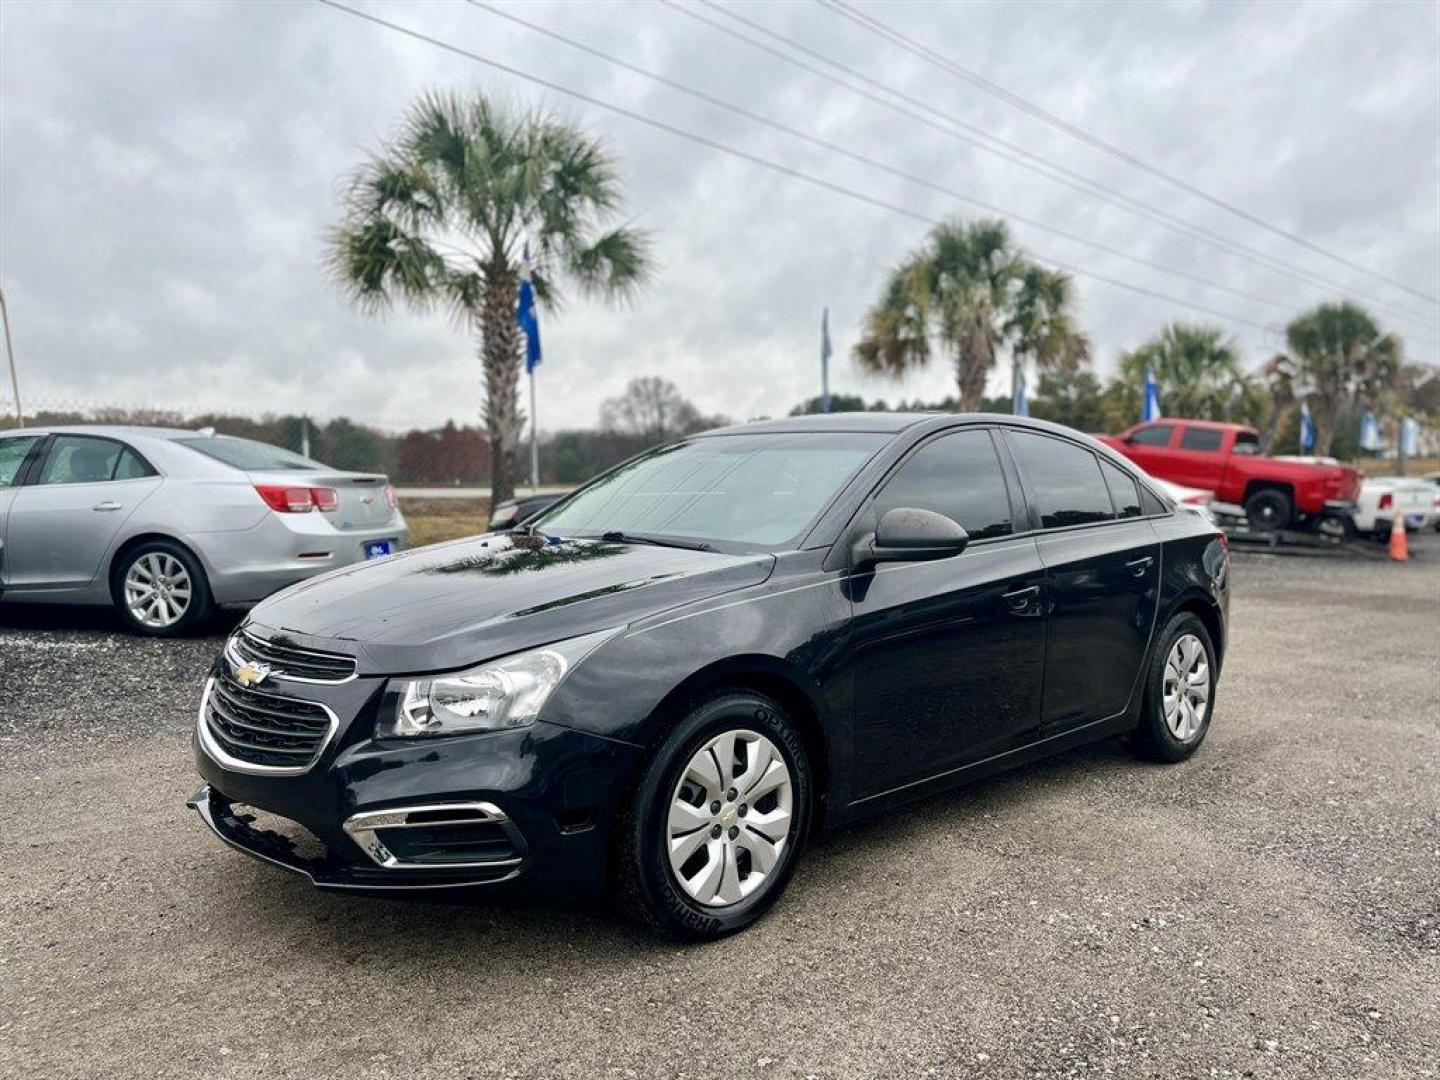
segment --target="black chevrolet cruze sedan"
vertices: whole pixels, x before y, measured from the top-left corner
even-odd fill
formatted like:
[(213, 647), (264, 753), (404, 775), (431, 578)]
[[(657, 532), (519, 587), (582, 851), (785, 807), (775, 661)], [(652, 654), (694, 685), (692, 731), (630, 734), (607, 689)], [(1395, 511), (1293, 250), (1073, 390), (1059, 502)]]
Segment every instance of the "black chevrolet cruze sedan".
[(569, 902), (606, 897), (669, 935), (709, 939), (746, 926), (778, 899), (810, 833), (1090, 740), (1125, 734), (1143, 754), (1171, 763), (1189, 756), (1207, 735), (1225, 643), (1228, 554), (1225, 538), (1207, 519), (1174, 504), (1123, 458), (1071, 429), (998, 415), (852, 414), (763, 422), (717, 430), (642, 454), (580, 489), (520, 529), (423, 548), (312, 579), (259, 604), (228, 641), (204, 688), (194, 742), (204, 785), (190, 803), (225, 843), (336, 890), (516, 891)]

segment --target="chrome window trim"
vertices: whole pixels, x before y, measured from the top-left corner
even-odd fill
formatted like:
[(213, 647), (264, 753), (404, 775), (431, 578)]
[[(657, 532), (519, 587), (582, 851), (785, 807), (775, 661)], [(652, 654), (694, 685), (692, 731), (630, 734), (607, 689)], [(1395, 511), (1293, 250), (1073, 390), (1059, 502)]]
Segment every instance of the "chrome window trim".
[[(237, 656), (235, 650), (242, 638), (256, 642), (262, 647), (280, 648), (328, 660), (350, 661), (353, 671), (342, 679), (319, 679), (294, 675), (277, 666), (273, 669), (270, 677), (301, 684), (334, 686), (348, 683), (358, 679), (358, 660), (343, 654), (326, 652), (288, 645), (274, 645), (243, 627), (228, 638), (223, 650), (225, 658), (233, 670), (247, 662), (245, 657)], [(269, 663), (257, 655), (254, 660), (258, 662)]]
[[(484, 823), (502, 824), (512, 839), (517, 839), (517, 832), (506, 814), (491, 802), (458, 802), (450, 803), (411, 805), (357, 813), (346, 819), (341, 827), (376, 865), (384, 869), (406, 869), (437, 870), (518, 867), (523, 858), (440, 863), (405, 861), (390, 853), (376, 835), (377, 830), (384, 828), (417, 828)], [(465, 811), (481, 813), (481, 817), (462, 817), (451, 820), (436, 820), (411, 823), (408, 818), (413, 813), (435, 813), (445, 811)]]
[(302, 765), (290, 766), (268, 766), (245, 761), (228, 754), (216, 741), (211, 733), (207, 718), (208, 703), (216, 680), (213, 676), (207, 679), (201, 699), (197, 720), (197, 738), (204, 752), (218, 764), (230, 771), (254, 775), (275, 776), (302, 775), (310, 771), (323, 756), (338, 730), (339, 719), (336, 713), (323, 703), (275, 695), (267, 695), (277, 699), (320, 708), (328, 717), (328, 727), (311, 759)]

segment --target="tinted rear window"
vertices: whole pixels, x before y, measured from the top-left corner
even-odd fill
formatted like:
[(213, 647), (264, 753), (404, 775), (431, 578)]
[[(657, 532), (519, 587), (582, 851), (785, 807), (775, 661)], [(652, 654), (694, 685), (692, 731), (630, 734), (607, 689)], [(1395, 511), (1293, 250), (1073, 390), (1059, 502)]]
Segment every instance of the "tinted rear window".
[(1167, 514), (1171, 512), (1171, 508), (1147, 488), (1142, 488), (1141, 493), (1143, 514), (1147, 516)]
[(1128, 441), (1134, 444), (1158, 447), (1165, 447), (1169, 445), (1173, 429), (1172, 425), (1157, 425), (1136, 430), (1130, 437)]
[(961, 525), (973, 540), (1007, 535), (1013, 531), (1008, 491), (990, 435), (984, 431), (970, 431), (947, 435), (928, 443), (908, 459), (875, 500), (877, 515), (898, 507), (914, 507), (944, 514)]
[(1039, 511), (1043, 528), (1057, 528), (1107, 520), (1115, 517), (1109, 491), (1095, 455), (1087, 449), (1061, 440), (1027, 432), (1011, 431), (1010, 436), (1033, 506)]
[(1134, 478), (1117, 466), (1100, 458), (1102, 471), (1117, 514), (1120, 518), (1141, 517), (1141, 506), (1138, 485)]
[(1220, 430), (1194, 427), (1186, 427), (1183, 432), (1179, 446), (1182, 450), (1201, 452), (1213, 452), (1219, 450), (1223, 442), (1224, 432)]
[(173, 440), (178, 444), (194, 450), (223, 463), (245, 471), (300, 470), (315, 470), (325, 468), (322, 464), (288, 450), (251, 440), (226, 436), (198, 436)]

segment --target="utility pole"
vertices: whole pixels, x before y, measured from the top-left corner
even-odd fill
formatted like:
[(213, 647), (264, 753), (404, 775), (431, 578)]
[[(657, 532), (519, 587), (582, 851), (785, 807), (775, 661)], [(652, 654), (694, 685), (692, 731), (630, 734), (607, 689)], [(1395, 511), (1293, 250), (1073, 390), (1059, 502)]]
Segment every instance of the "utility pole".
[(0, 289), (0, 319), (3, 323), (5, 341), (12, 387), (15, 414), (17, 425), (23, 426), (24, 422), (12, 341), (8, 313), (8, 306), (5, 300), (3, 289)]

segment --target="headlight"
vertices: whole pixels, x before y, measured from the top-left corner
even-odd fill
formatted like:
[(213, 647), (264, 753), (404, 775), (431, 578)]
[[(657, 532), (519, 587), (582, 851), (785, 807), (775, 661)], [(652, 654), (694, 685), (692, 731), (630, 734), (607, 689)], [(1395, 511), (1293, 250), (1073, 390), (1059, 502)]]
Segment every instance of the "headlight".
[(382, 715), (376, 729), (379, 737), (413, 737), (489, 731), (527, 726), (534, 723), (544, 703), (567, 674), (591, 652), (621, 629), (613, 628), (499, 659), (464, 671), (422, 679), (391, 682), (393, 712)]

